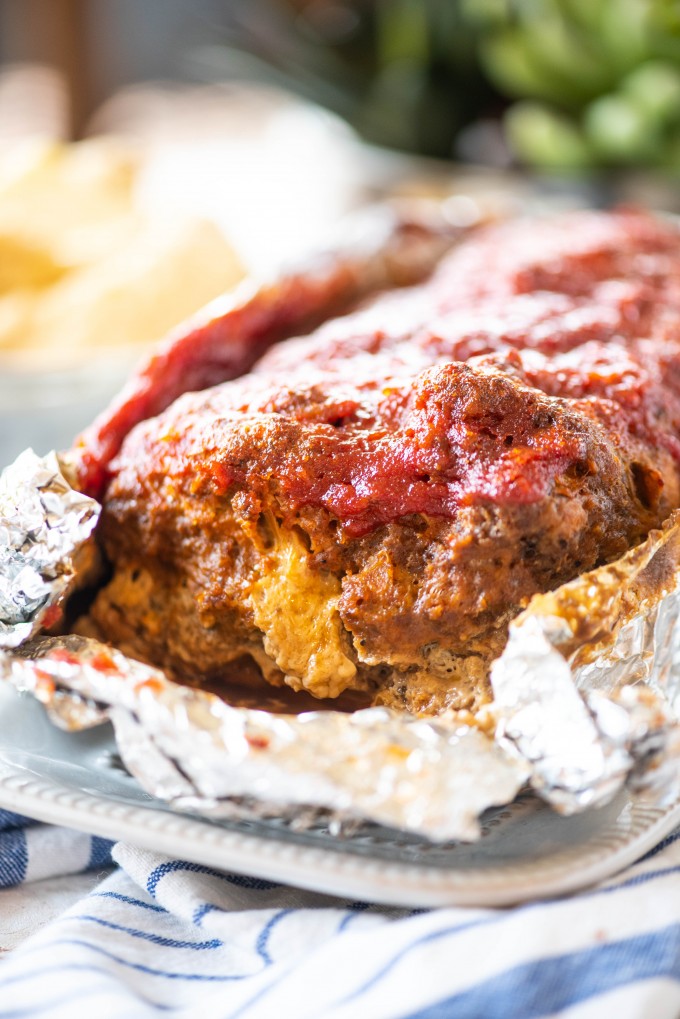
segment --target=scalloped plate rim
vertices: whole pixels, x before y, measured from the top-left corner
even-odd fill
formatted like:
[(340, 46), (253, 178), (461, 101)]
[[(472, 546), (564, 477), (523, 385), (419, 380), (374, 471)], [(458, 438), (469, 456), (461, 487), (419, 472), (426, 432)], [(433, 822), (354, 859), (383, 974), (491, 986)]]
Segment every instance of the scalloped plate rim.
[(164, 804), (144, 806), (123, 803), (119, 798), (78, 791), (60, 782), (36, 776), (8, 759), (6, 748), (0, 759), (0, 806), (38, 820), (88, 831), (93, 834), (124, 841), (160, 853), (225, 870), (231, 870), (331, 895), (409, 907), (467, 906), (494, 907), (567, 894), (607, 878), (634, 862), (680, 824), (680, 802), (662, 809), (628, 797), (629, 832), (617, 820), (604, 826), (593, 846), (588, 843), (526, 867), (513, 863), (491, 867), (470, 868), (438, 867), (352, 855), (336, 848), (302, 845), (227, 829), (208, 820), (170, 810)]

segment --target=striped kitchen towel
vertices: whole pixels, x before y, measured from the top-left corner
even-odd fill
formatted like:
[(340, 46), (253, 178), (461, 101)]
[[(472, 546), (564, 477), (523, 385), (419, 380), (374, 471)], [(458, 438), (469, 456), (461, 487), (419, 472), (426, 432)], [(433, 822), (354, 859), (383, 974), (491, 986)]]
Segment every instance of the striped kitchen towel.
[(120, 867), (88, 896), (40, 932), (0, 965), (0, 1019), (68, 1019), (94, 1014), (99, 1019), (150, 1019), (164, 1014), (183, 1019), (397, 1019), (443, 1019), (447, 1017), (507, 1019), (560, 1015), (575, 1019), (615, 1016), (619, 1019), (675, 1019), (680, 1013), (680, 829), (627, 871), (597, 887), (566, 899), (541, 901), (510, 909), (393, 910), (335, 899), (156, 855), (119, 843), (112, 852)]
[(111, 863), (111, 841), (65, 828), (41, 824), (12, 812), (0, 808), (0, 889), (9, 887), (25, 882), (69, 874), (75, 874), (85, 870), (107, 866)]

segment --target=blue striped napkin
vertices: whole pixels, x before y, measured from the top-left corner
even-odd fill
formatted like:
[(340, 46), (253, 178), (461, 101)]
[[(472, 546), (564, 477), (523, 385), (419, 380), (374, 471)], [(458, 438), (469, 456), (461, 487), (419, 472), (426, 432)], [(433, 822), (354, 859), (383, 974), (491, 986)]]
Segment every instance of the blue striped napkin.
[[(534, 903), (508, 910), (452, 908), (424, 911), (390, 909), (336, 899), (163, 857), (122, 844), (114, 846), (113, 857), (120, 867), (84, 899), (46, 927), (0, 964), (0, 1019), (37, 1016), (48, 1019), (152, 1017), (167, 1013), (180, 1019), (322, 1019), (444, 1019), (448, 1017), (510, 1019), (557, 1015), (578, 1019), (612, 1016), (622, 1019), (676, 1019), (680, 1012), (680, 829), (628, 871), (575, 897)], [(50, 869), (33, 861), (39, 828), (7, 828), (13, 821), (3, 814), (6, 857), (0, 857), (0, 874), (27, 876)], [(90, 862), (106, 849), (90, 837), (71, 833), (80, 859)], [(62, 872), (67, 851), (64, 833), (44, 828), (41, 838), (61, 846)]]
[(111, 861), (111, 848), (113, 843), (109, 840), (64, 828), (39, 824), (23, 816), (0, 808), (0, 889), (9, 887), (25, 882), (76, 873), (109, 865)]

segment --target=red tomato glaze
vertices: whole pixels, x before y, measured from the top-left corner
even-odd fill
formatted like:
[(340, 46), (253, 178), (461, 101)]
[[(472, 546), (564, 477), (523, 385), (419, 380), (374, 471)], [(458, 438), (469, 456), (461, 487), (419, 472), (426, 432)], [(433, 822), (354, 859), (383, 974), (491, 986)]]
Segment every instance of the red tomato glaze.
[(329, 322), (309, 336), (275, 346), (256, 366), (254, 375), (182, 399), (159, 418), (142, 425), (128, 438), (113, 471), (150, 470), (176, 482), (190, 476), (197, 492), (203, 483), (224, 492), (234, 483), (252, 493), (273, 481), (284, 507), (322, 506), (337, 517), (348, 534), (357, 535), (412, 512), (449, 517), (462, 506), (483, 502), (522, 504), (544, 499), (558, 475), (592, 472), (593, 430), (615, 446), (653, 451), (661, 447), (680, 460), (680, 234), (674, 226), (639, 211), (577, 213), (542, 221), (516, 221), (488, 228), (453, 250), (427, 284), (379, 297), (357, 312)]

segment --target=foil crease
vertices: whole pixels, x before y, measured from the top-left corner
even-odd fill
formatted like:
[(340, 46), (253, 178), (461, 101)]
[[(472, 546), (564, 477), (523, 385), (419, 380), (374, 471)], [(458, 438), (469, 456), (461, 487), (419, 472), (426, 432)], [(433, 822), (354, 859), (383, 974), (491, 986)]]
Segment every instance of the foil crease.
[(55, 452), (41, 458), (28, 449), (0, 475), (0, 647), (15, 648), (59, 617), (59, 608), (78, 576), (78, 554), (88, 541), (98, 520), (100, 508), (95, 501), (73, 490), (63, 476)]
[(314, 816), (322, 810), (336, 820), (367, 820), (422, 835), (434, 841), (473, 840), (480, 835), (478, 816), (489, 807), (511, 802), (528, 777), (529, 767), (509, 757), (490, 737), (473, 727), (417, 718), (376, 707), (349, 714), (330, 711), (285, 715), (232, 707), (213, 694), (178, 685), (161, 673), (87, 637), (38, 638), (21, 648), (20, 654), (0, 654), (0, 677), (40, 698), (57, 724), (75, 730), (111, 718), (123, 762), (146, 790), (179, 808), (214, 816)]
[(491, 671), (498, 743), (532, 766), (531, 784), (540, 795), (564, 814), (607, 803), (624, 784), (658, 799), (674, 800), (680, 793), (680, 513), (674, 513), (665, 525), (614, 563), (588, 573), (550, 593), (534, 597), (525, 611), (510, 624), (508, 644)]

